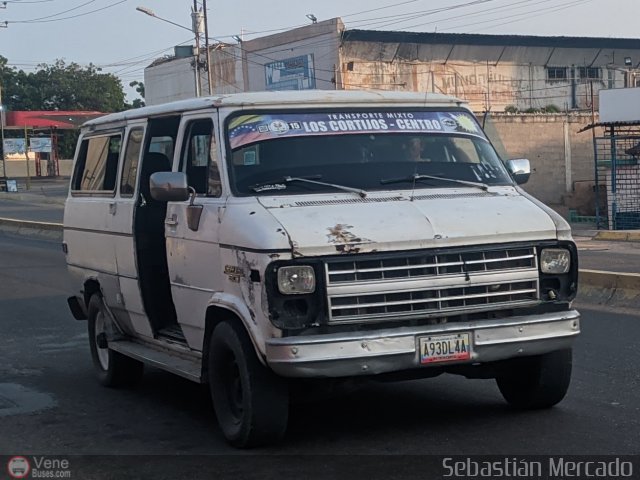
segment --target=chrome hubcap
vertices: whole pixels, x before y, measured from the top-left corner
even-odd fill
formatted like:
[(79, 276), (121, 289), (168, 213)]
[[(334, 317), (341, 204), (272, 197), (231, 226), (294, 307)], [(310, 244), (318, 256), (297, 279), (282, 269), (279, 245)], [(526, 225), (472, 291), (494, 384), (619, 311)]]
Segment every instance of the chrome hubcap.
[(107, 348), (103, 349), (99, 347), (97, 339), (99, 334), (106, 332), (104, 314), (101, 310), (96, 316), (95, 327), (95, 337), (93, 340), (95, 344), (98, 358), (100, 365), (103, 370), (108, 370), (109, 366), (109, 353)]

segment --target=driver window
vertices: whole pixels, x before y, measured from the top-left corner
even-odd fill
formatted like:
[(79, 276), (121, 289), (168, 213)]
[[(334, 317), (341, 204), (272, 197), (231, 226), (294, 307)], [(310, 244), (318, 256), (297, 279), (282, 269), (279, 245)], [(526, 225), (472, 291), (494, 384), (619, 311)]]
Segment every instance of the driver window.
[(195, 189), (196, 193), (210, 196), (219, 197), (221, 193), (220, 174), (218, 163), (217, 147), (213, 133), (213, 121), (209, 119), (191, 121), (187, 126), (183, 144), (181, 160), (181, 170), (186, 173), (189, 185)]

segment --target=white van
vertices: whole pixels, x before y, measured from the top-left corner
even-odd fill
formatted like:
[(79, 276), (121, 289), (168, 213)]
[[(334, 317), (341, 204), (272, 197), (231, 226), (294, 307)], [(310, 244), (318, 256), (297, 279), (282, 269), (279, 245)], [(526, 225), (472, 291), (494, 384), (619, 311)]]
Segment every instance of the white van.
[(221, 430), (231, 444), (244, 448), (278, 440), (286, 430), (290, 387), (295, 378), (423, 378), (451, 372), (473, 378), (495, 378), (505, 400), (516, 408), (545, 408), (562, 401), (570, 383), (572, 345), (579, 332), (579, 313), (570, 307), (577, 290), (577, 254), (567, 222), (517, 186), (529, 178), (528, 160), (501, 161), (472, 113), (460, 100), (440, 95), (347, 91), (249, 93), (188, 100), (108, 115), (83, 125), (64, 217), (64, 248), (69, 269), (77, 280), (78, 293), (68, 300), (75, 319), (88, 319), (92, 357), (101, 382), (108, 386), (126, 385), (138, 380), (146, 363), (209, 386)]

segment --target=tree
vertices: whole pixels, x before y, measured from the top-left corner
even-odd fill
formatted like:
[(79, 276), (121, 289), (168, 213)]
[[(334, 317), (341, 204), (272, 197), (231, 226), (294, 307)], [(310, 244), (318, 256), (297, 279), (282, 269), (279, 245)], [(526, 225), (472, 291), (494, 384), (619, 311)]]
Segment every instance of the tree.
[[(52, 64), (40, 64), (35, 72), (27, 72), (8, 66), (8, 60), (0, 55), (0, 85), (2, 89), (3, 102), (8, 110), (74, 110), (97, 111), (107, 113), (120, 111), (133, 107), (125, 102), (125, 95), (120, 79), (113, 74), (102, 73), (100, 69), (92, 64), (83, 67), (76, 63), (67, 63), (63, 60), (57, 60)], [(60, 154), (67, 157), (73, 154), (77, 133), (64, 131), (59, 142)]]
[(106, 113), (120, 111), (126, 109), (125, 96), (121, 81), (113, 74), (103, 73), (93, 64), (83, 67), (76, 63), (66, 64), (64, 60), (56, 60), (54, 64), (40, 64), (35, 72), (26, 72), (7, 66), (7, 59), (0, 56), (0, 80), (2, 84), (7, 108), (15, 110), (77, 110), (100, 111)]
[(143, 82), (133, 81), (129, 83), (129, 87), (135, 87), (136, 92), (140, 95), (141, 99), (134, 99), (131, 105), (132, 108), (139, 108), (145, 106), (145, 86)]

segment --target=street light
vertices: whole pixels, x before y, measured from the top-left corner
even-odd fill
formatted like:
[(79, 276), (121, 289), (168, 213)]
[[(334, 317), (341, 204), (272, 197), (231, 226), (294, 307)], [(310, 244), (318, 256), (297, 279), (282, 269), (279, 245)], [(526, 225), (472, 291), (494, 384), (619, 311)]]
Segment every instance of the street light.
[(314, 24), (317, 23), (317, 18), (314, 14), (310, 13), (311, 14), (306, 14), (306, 17), (314, 23)]
[(243, 42), (242, 38), (238, 35), (233, 35), (232, 37), (237, 43), (241, 44)]
[(189, 31), (193, 33), (192, 29), (185, 26), (166, 19), (158, 16), (150, 9), (146, 7), (142, 6), (137, 6), (136, 10), (143, 13), (147, 15), (155, 18), (178, 27)]
[[(195, 89), (195, 96), (198, 97), (200, 96), (200, 80), (199, 63), (200, 59), (198, 31), (195, 31), (187, 27), (161, 17), (157, 16), (153, 10), (143, 6), (137, 6), (136, 10), (147, 15), (178, 27), (187, 30), (196, 35), (196, 52), (194, 60)], [(208, 51), (207, 56), (208, 58)], [(195, 21), (194, 24), (195, 27)]]

